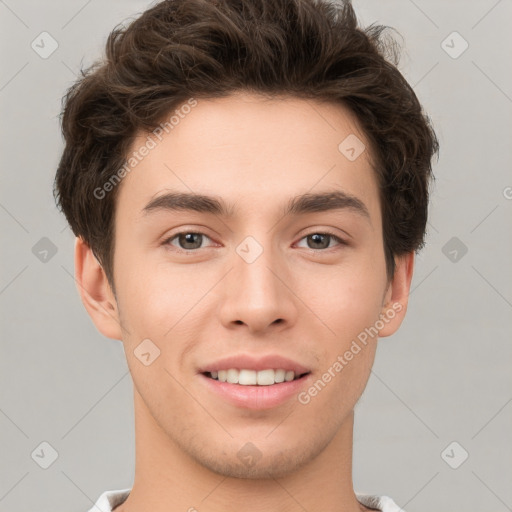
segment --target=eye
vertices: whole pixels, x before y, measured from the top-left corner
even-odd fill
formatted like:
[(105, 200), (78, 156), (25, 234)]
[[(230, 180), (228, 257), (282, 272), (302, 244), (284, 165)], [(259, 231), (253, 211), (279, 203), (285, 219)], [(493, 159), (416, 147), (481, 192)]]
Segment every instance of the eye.
[[(185, 231), (176, 234), (169, 238), (164, 242), (164, 246), (168, 244), (174, 246), (179, 250), (186, 251), (191, 251), (202, 248), (201, 246), (204, 238), (211, 240), (208, 236), (203, 233), (197, 232), (193, 232)], [(179, 245), (177, 246), (172, 243), (175, 239)]]
[[(183, 232), (177, 233), (163, 242), (164, 245), (170, 245), (174, 247), (179, 251), (188, 252), (203, 248), (202, 243), (205, 238), (211, 241), (209, 237), (203, 233), (200, 232), (184, 231)], [(340, 245), (348, 245), (345, 241), (333, 233), (327, 232), (315, 232), (304, 237), (300, 240), (307, 240), (308, 246), (307, 248), (315, 250), (320, 250), (332, 248), (331, 241), (336, 241)]]
[(348, 245), (345, 241), (336, 235), (332, 233), (326, 232), (317, 232), (309, 234), (301, 239), (302, 240), (306, 239), (308, 242), (308, 248), (315, 250), (316, 249), (326, 249), (331, 247), (330, 242), (331, 240), (335, 240), (340, 245)]

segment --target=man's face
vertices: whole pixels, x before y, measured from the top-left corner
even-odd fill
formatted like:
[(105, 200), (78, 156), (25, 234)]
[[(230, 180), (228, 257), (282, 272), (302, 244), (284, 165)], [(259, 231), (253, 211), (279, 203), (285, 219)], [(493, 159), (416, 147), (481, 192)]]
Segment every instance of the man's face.
[[(365, 388), (374, 358), (377, 338), (370, 338), (340, 372), (332, 369), (362, 332), (375, 325), (385, 311), (387, 284), (377, 183), (369, 159), (369, 147), (353, 116), (343, 106), (291, 98), (268, 101), (257, 96), (236, 94), (223, 99), (201, 100), (123, 180), (117, 200), (114, 269), (117, 304), (126, 356), (139, 400), (136, 415), (142, 416), (170, 442), (205, 467), (224, 475), (252, 478), (283, 475), (314, 459), (338, 433)], [(219, 360), (240, 354), (256, 360), (269, 356), (281, 356), (305, 368), (310, 373), (294, 384), (261, 385), (253, 396), (240, 384), (220, 384), (201, 372), (206, 368), (213, 369)], [(226, 204), (226, 214), (167, 208), (161, 197), (172, 192), (212, 196)], [(340, 192), (357, 199), (367, 212), (352, 202), (333, 209), (308, 208), (284, 214), (292, 199), (303, 194), (320, 194)], [(354, 152), (339, 143), (354, 134), (359, 140)], [(145, 133), (134, 142), (133, 151), (141, 147), (147, 140)], [(316, 393), (307, 391), (320, 379), (325, 384)], [(245, 455), (252, 456), (257, 463), (248, 465)], [(353, 159), (364, 142), (366, 150)], [(287, 393), (280, 392), (278, 386), (292, 389)], [(331, 369), (331, 381), (322, 376)]]

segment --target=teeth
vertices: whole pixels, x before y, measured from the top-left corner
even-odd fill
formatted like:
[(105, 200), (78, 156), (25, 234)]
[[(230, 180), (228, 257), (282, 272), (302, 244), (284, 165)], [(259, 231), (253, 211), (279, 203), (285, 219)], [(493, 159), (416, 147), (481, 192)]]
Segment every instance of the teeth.
[(271, 385), (275, 383), (275, 371), (271, 369), (267, 369), (269, 370), (265, 370), (257, 372), (256, 375), (257, 384), (260, 385)]
[(271, 385), (277, 383), (288, 382), (294, 380), (295, 376), (294, 371), (287, 371), (283, 369), (268, 369), (260, 371), (257, 371), (245, 369), (229, 369), (227, 370), (212, 371), (210, 374), (212, 378), (220, 381), (221, 382), (227, 382), (232, 384), (249, 385)]
[(239, 374), (238, 377), (238, 383), (242, 385), (254, 385), (258, 384), (258, 372), (250, 370), (245, 370), (243, 369), (239, 371), (235, 369), (232, 369), (231, 372), (235, 372)]
[(239, 372), (235, 369), (230, 369), (226, 371), (226, 382), (233, 384), (237, 384), (239, 381)]
[(284, 382), (286, 373), (286, 371), (281, 369), (277, 369), (279, 370), (275, 370), (274, 375), (274, 379), (276, 383), (279, 383)]

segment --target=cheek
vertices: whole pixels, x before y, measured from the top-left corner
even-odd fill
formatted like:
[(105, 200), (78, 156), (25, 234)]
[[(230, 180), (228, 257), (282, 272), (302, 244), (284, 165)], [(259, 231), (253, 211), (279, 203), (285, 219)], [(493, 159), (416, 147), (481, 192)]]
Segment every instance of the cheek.
[[(322, 363), (321, 374), (329, 371), (337, 377), (332, 379), (331, 390), (337, 389), (347, 401), (359, 396), (367, 382), (375, 354), (377, 340), (375, 326), (380, 317), (382, 304), (381, 300), (385, 285), (381, 275), (366, 268), (356, 269), (341, 270), (323, 283), (322, 293), (317, 295), (313, 311), (317, 312), (326, 328), (322, 340)], [(329, 375), (325, 375), (325, 381), (329, 380)]]
[(311, 309), (318, 312), (324, 327), (316, 345), (321, 363), (315, 380), (305, 394), (301, 403), (311, 402), (311, 406), (319, 410), (328, 409), (336, 412), (333, 418), (334, 423), (341, 422), (345, 411), (352, 409), (363, 392), (368, 381), (376, 352), (377, 338), (371, 329), (378, 320), (381, 312), (380, 296), (383, 292), (382, 287), (377, 285), (380, 280), (365, 273), (342, 273), (324, 283), (323, 292), (314, 299), (314, 305)]
[[(160, 261), (149, 264), (143, 258), (133, 254), (116, 263), (119, 303), (120, 312), (127, 330), (144, 337), (154, 337), (158, 339), (173, 335), (190, 322), (190, 317), (200, 316), (202, 310), (212, 308), (207, 296), (209, 290), (220, 290), (219, 281), (225, 271), (213, 262), (202, 262), (198, 265), (184, 264), (181, 268)], [(325, 265), (300, 264), (296, 267), (286, 270), (290, 289), (301, 299), (296, 303), (298, 309), (303, 309), (307, 323), (316, 322), (326, 332), (317, 334), (327, 341), (331, 339), (338, 347), (340, 340), (350, 340), (376, 321), (381, 309), (381, 301), (385, 286), (385, 274), (376, 263), (377, 258), (373, 255), (359, 257), (349, 264)]]
[[(124, 341), (127, 357), (134, 358), (134, 352), (143, 339), (150, 339), (158, 348), (160, 357), (154, 362), (156, 366), (162, 365), (171, 371), (182, 366), (185, 353), (194, 345), (205, 325), (205, 319), (211, 319), (211, 311), (206, 310), (212, 306), (207, 297), (208, 293), (219, 279), (213, 271), (204, 272), (199, 276), (190, 264), (181, 269), (168, 265), (155, 263), (151, 265), (140, 265), (132, 264), (128, 271), (122, 276), (123, 285), (119, 292), (119, 309), (121, 318), (126, 329)], [(138, 368), (137, 361), (133, 364)]]
[[(303, 291), (301, 296), (307, 297), (305, 302), (317, 315), (331, 331), (331, 337), (334, 341), (347, 340), (353, 337), (377, 320), (381, 311), (383, 294), (385, 289), (385, 276), (365, 265), (341, 266), (337, 269), (331, 268), (316, 276), (314, 280), (304, 279), (301, 286)], [(312, 288), (310, 284), (316, 280), (316, 286)]]
[(119, 309), (125, 320), (136, 331), (141, 335), (146, 331), (156, 334), (155, 327), (160, 327), (161, 332), (163, 328), (162, 323), (166, 323), (167, 329), (172, 325), (173, 319), (181, 312), (186, 286), (186, 277), (184, 272), (170, 272), (157, 263), (152, 262), (145, 256), (128, 249), (123, 257), (119, 257), (116, 263), (119, 302)]
[(165, 404), (173, 403), (182, 407), (186, 407), (186, 394), (173, 376), (177, 375), (176, 368), (180, 368), (184, 346), (183, 341), (193, 337), (190, 331), (191, 322), (196, 326), (201, 324), (193, 318), (198, 314), (200, 304), (194, 307), (204, 293), (191, 291), (184, 273), (177, 272), (172, 275), (154, 266), (132, 264), (121, 278), (123, 283), (120, 291), (119, 310), (121, 319), (126, 330), (123, 341), (127, 361), (134, 384), (138, 392), (156, 417), (163, 418), (170, 413)]

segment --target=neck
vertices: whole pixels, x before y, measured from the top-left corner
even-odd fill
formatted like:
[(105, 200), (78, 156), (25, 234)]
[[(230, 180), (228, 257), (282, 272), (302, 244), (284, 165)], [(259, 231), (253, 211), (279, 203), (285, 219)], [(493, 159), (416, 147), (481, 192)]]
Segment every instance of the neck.
[(292, 473), (280, 476), (269, 474), (269, 478), (241, 478), (237, 476), (227, 476), (213, 472), (180, 448), (159, 426), (149, 412), (140, 396), (134, 389), (136, 456), (134, 484), (127, 500), (117, 508), (114, 512), (133, 512), (144, 510), (155, 512), (167, 512), (171, 510), (221, 512), (245, 510), (249, 502), (251, 512), (302, 512), (306, 510), (322, 510), (328, 512), (359, 512), (367, 509), (358, 503), (353, 489), (352, 476), (353, 410), (346, 418), (335, 435), (317, 456), (306, 462), (298, 460), (297, 469)]

